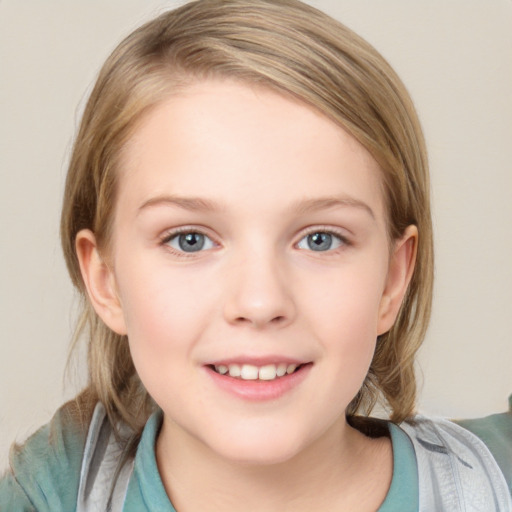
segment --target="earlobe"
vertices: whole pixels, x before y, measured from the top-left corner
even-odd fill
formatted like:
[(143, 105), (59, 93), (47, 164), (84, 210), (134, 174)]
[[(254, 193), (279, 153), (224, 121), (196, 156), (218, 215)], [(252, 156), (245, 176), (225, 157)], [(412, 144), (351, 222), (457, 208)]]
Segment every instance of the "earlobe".
[(413, 274), (416, 257), (418, 238), (418, 231), (415, 225), (411, 225), (406, 228), (403, 236), (396, 243), (391, 258), (384, 292), (382, 296), (379, 310), (378, 335), (383, 334), (391, 329), (395, 321), (404, 297)]
[(98, 249), (95, 234), (91, 231), (86, 229), (81, 231), (77, 234), (75, 243), (77, 255), (79, 261), (82, 277), (86, 287), (89, 299), (94, 309), (106, 325), (116, 333), (122, 335), (126, 335), (126, 327), (122, 307), (116, 289), (114, 274), (102, 257)]

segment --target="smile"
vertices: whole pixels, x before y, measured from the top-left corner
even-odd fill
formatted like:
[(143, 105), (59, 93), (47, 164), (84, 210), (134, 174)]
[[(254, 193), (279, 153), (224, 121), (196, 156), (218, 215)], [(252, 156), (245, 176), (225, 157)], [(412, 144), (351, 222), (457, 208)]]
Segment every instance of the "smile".
[(249, 364), (245, 364), (213, 365), (212, 367), (215, 372), (221, 375), (228, 375), (231, 377), (243, 380), (254, 380), (271, 381), (292, 374), (302, 365), (282, 363), (278, 364), (269, 364), (262, 366), (257, 366)]
[(276, 400), (286, 395), (294, 389), (300, 386), (310, 373), (314, 362), (289, 361), (282, 361), (271, 362), (266, 360), (243, 363), (239, 360), (213, 362), (204, 366), (213, 383), (225, 392), (239, 399), (252, 402), (260, 402)]

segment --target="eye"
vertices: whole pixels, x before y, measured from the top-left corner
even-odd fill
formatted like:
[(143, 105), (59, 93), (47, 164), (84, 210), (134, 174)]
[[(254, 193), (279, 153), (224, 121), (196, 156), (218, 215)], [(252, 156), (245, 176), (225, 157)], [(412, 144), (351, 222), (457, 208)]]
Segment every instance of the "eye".
[(330, 232), (322, 231), (318, 231), (310, 233), (301, 239), (297, 245), (298, 248), (321, 252), (333, 250), (338, 248), (347, 242), (340, 236)]
[(188, 232), (183, 232), (175, 234), (172, 234), (164, 240), (164, 244), (168, 245), (173, 249), (179, 252), (193, 253), (213, 248), (215, 244), (209, 237), (204, 234), (193, 231)]

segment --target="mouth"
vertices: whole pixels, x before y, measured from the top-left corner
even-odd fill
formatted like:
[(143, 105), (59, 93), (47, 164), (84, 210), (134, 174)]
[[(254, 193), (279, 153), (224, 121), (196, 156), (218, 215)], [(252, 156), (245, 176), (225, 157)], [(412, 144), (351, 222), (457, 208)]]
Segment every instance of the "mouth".
[(314, 362), (294, 359), (288, 357), (278, 356), (245, 357), (241, 356), (227, 360), (210, 361), (203, 366), (212, 381), (219, 389), (237, 398), (254, 402), (274, 401), (289, 394), (293, 390), (301, 387), (301, 383), (307, 380)]
[(299, 364), (281, 362), (283, 363), (269, 364), (259, 366), (248, 364), (234, 363), (236, 364), (228, 364), (208, 365), (208, 367), (216, 373), (223, 376), (230, 377), (234, 379), (246, 381), (275, 381), (299, 372), (303, 367), (311, 363)]

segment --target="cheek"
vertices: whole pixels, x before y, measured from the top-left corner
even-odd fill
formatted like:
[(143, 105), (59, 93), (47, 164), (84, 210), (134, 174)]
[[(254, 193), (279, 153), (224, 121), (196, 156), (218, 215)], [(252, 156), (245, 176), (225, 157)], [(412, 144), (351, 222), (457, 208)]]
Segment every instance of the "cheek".
[(201, 304), (192, 300), (193, 294), (184, 294), (182, 288), (175, 283), (171, 286), (163, 273), (156, 280), (151, 272), (141, 272), (136, 275), (131, 274), (128, 287), (122, 290), (123, 310), (125, 315), (128, 339), (132, 359), (138, 375), (148, 392), (158, 404), (170, 406), (173, 402), (177, 408), (185, 405), (180, 402), (180, 393), (170, 393), (172, 399), (169, 403), (169, 391), (191, 387), (193, 383), (189, 381), (192, 374), (190, 370), (192, 362), (191, 355), (196, 342), (200, 335), (201, 326), (198, 318)]
[(176, 366), (181, 357), (191, 353), (205, 327), (204, 322), (209, 316), (209, 306), (213, 302), (208, 296), (208, 291), (202, 284), (202, 279), (198, 276), (192, 277), (188, 272), (167, 268), (164, 264), (157, 265), (150, 260), (133, 265), (121, 259), (116, 269), (119, 292), (133, 360), (142, 379), (146, 366), (150, 368)]
[(326, 364), (321, 365), (322, 380), (328, 384), (325, 395), (318, 398), (326, 409), (332, 409), (332, 422), (336, 417), (341, 411), (332, 406), (338, 403), (343, 413), (360, 390), (368, 374), (375, 350), (377, 338), (376, 310), (378, 301), (374, 297), (365, 294), (360, 291), (347, 294), (337, 295), (337, 307), (324, 312), (324, 325), (330, 317), (329, 329), (324, 327), (323, 347), (326, 358)]
[(359, 389), (366, 376), (373, 357), (378, 333), (379, 308), (384, 286), (386, 270), (385, 263), (379, 265), (377, 260), (373, 260), (373, 265), (351, 265), (322, 274), (318, 274), (313, 283), (310, 279), (303, 283), (301, 297), (308, 297), (307, 304), (302, 301), (302, 309), (308, 312), (307, 319), (310, 327), (321, 345), (326, 357), (331, 363), (325, 366), (324, 372), (332, 372), (330, 382), (343, 382), (350, 399)]
[(385, 274), (385, 265), (353, 265), (323, 273), (318, 273), (313, 280), (304, 280), (300, 297), (307, 297), (307, 305), (302, 306), (310, 310), (310, 314), (317, 318), (319, 327), (328, 333), (327, 338), (354, 339), (371, 339), (376, 338), (380, 304), (384, 288)]

